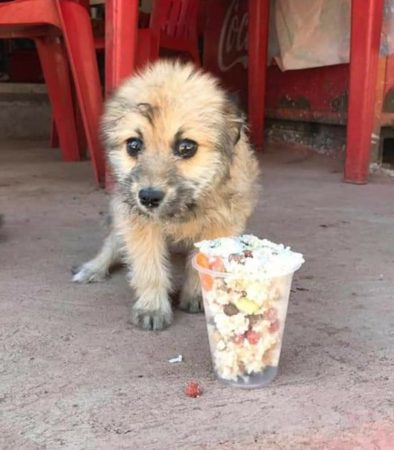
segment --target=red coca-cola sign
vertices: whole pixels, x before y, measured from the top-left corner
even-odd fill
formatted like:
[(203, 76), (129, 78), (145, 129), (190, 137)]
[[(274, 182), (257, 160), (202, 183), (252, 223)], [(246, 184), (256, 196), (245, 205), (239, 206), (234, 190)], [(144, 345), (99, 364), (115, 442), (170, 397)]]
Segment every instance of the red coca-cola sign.
[(231, 0), (227, 9), (221, 29), (219, 41), (218, 58), (218, 67), (223, 72), (230, 70), (239, 63), (245, 68), (247, 68), (247, 33), (248, 17), (247, 12), (243, 11), (241, 7), (241, 0)]
[(247, 53), (248, 21), (248, 0), (216, 0), (214, 1), (206, 2), (206, 14), (207, 20), (204, 32), (204, 67), (219, 77), (223, 82), (224, 86), (239, 95), (244, 107), (247, 105), (247, 66), (248, 62)]

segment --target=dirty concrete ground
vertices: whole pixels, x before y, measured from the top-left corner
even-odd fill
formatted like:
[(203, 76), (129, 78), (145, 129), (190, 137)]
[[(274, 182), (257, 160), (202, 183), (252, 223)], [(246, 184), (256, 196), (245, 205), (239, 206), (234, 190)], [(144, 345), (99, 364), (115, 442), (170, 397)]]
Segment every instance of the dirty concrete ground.
[[(306, 264), (296, 275), (289, 309), (279, 375), (273, 384), (263, 389), (248, 391), (227, 387), (214, 379), (212, 372), (204, 317), (177, 311), (171, 328), (159, 333), (140, 331), (128, 323), (128, 312), (132, 299), (123, 270), (116, 272), (106, 283), (84, 286), (70, 284), (70, 267), (91, 257), (97, 249), (105, 233), (104, 221), (107, 199), (105, 192), (95, 189), (89, 163), (62, 163), (58, 151), (47, 148), (46, 143), (10, 142), (0, 147), (0, 210), (6, 220), (0, 232), (0, 445), (1, 450), (32, 449), (69, 449), (106, 450), (129, 449), (392, 449), (394, 441), (393, 354), (394, 219), (393, 180), (375, 177), (366, 187), (343, 184), (338, 163), (302, 152), (283, 153), (280, 148), (270, 149), (262, 159), (265, 190), (248, 231), (288, 244), (305, 254)], [(196, 400), (185, 397), (183, 388), (189, 380), (198, 380), (204, 388), (204, 395)], [(179, 354), (184, 356), (184, 363), (171, 365), (167, 360)]]

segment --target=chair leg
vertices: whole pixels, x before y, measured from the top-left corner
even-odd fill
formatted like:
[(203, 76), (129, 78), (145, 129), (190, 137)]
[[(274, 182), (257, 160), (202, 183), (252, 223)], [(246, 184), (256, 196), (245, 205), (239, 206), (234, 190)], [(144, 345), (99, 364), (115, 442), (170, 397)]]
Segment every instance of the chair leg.
[(146, 29), (138, 29), (138, 39), (136, 51), (135, 69), (139, 69), (144, 67), (147, 63), (153, 62), (159, 58), (159, 38), (157, 34), (148, 28)]
[[(93, 167), (96, 179), (99, 185), (104, 185), (105, 181), (105, 163), (104, 154), (99, 137), (99, 121), (102, 110), (102, 96), (92, 28), (90, 17), (85, 8), (80, 4), (70, 1), (58, 1), (58, 5), (66, 46), (71, 67), (80, 108)], [(78, 29), (78, 33), (74, 32)]]
[(376, 92), (376, 87), (378, 72), (380, 38), (383, 10), (383, 0), (352, 0), (351, 48), (350, 59), (349, 102), (347, 130), (347, 145), (344, 180), (351, 183), (362, 184), (367, 182), (372, 141)]
[(138, 0), (107, 0), (106, 3), (106, 66), (106, 93), (111, 92), (123, 79), (132, 74), (135, 66), (138, 22)]
[[(76, 129), (77, 133), (79, 154), (81, 160), (85, 160), (87, 155), (86, 154), (87, 144), (86, 139), (81, 112), (79, 107), (75, 89), (72, 89), (72, 97), (74, 108)], [(53, 115), (51, 121), (50, 144), (50, 148), (59, 148), (59, 138), (56, 124)]]
[(79, 105), (76, 93), (74, 90), (74, 96), (75, 114), (77, 133), (79, 146), (80, 154), (82, 160), (86, 160), (88, 155), (87, 154), (87, 150), (88, 146), (84, 127), (82, 114)]
[(268, 39), (269, 17), (269, 12), (270, 0), (249, 0), (248, 52), (248, 112), (252, 142), (257, 146), (262, 146), (264, 139), (264, 122), (265, 100), (265, 87), (266, 83)]
[(36, 45), (41, 63), (55, 120), (59, 125), (57, 131), (64, 161), (76, 161), (80, 160), (76, 125), (75, 121), (72, 96), (69, 68), (64, 48), (59, 38), (51, 37), (35, 38)]
[(50, 147), (53, 148), (57, 148), (60, 146), (58, 133), (57, 130), (56, 124), (53, 116), (52, 115), (51, 122), (50, 141)]

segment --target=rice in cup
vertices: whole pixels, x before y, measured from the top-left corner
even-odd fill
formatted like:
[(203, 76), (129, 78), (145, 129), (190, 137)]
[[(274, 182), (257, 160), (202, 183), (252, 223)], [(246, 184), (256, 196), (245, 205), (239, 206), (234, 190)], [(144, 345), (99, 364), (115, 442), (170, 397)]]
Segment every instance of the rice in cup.
[(210, 346), (215, 373), (220, 380), (239, 387), (251, 388), (264, 386), (272, 381), (277, 373), (290, 291), (294, 272), (299, 269), (304, 262), (302, 254), (293, 252), (288, 247), (249, 235), (221, 238), (194, 244), (200, 250), (193, 258), (193, 266), (199, 273), (201, 284)]

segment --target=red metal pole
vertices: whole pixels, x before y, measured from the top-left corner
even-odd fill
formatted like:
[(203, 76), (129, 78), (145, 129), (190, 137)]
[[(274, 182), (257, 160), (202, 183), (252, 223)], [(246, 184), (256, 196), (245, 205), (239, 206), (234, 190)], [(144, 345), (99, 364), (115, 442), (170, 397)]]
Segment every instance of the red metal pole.
[(347, 145), (344, 180), (350, 183), (363, 184), (367, 182), (371, 148), (376, 92), (380, 39), (383, 10), (383, 0), (352, 0), (350, 68), (349, 101), (347, 131)]
[(123, 79), (132, 74), (135, 66), (135, 60), (137, 39), (138, 23), (138, 0), (106, 0), (106, 43), (105, 47), (106, 57), (106, 89), (107, 93), (120, 84)]
[(257, 146), (262, 146), (264, 139), (264, 124), (265, 94), (267, 63), (268, 35), (269, 27), (269, 0), (248, 0), (248, 14), (249, 18), (248, 33), (248, 111), (252, 142)]

